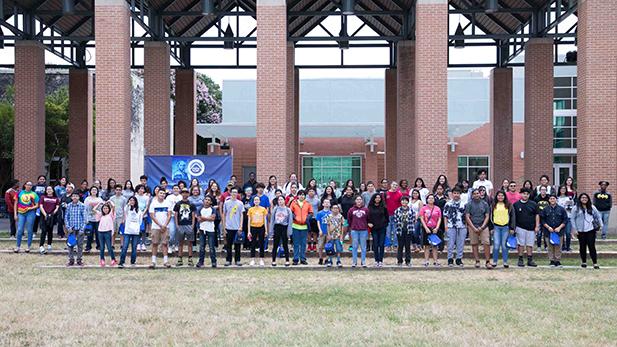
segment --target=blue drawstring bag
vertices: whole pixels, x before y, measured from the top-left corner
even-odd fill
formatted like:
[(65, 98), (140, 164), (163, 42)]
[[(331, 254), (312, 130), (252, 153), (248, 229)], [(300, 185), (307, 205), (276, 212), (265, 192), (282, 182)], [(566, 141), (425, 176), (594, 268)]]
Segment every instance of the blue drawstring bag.
[(561, 242), (561, 238), (559, 234), (560, 233), (552, 232), (550, 234), (549, 240), (550, 244), (555, 246), (559, 246)]
[(517, 249), (517, 239), (515, 235), (509, 235), (506, 241), (506, 247), (509, 249)]
[(430, 245), (434, 246), (438, 246), (442, 241), (439, 237), (439, 236), (435, 234), (432, 234), (428, 235), (428, 241)]
[(77, 239), (74, 233), (71, 233), (67, 238), (66, 243), (69, 248), (76, 246), (77, 242)]
[(92, 231), (93, 228), (91, 224), (89, 223), (85, 225), (84, 229), (85, 235), (90, 235)]
[(245, 237), (244, 232), (238, 231), (235, 236), (234, 239), (234, 244), (240, 244), (244, 243), (244, 241)]
[(141, 225), (140, 226), (140, 232), (145, 232), (146, 230), (146, 223), (142, 221)]
[(326, 255), (331, 256), (335, 255), (336, 254), (333, 240), (329, 240), (324, 246), (324, 249), (326, 253)]
[(119, 233), (120, 235), (124, 235), (125, 229), (125, 224), (123, 223), (121, 223), (119, 227)]
[(284, 249), (282, 245), (281, 244), (278, 248), (277, 255), (279, 258), (284, 256)]

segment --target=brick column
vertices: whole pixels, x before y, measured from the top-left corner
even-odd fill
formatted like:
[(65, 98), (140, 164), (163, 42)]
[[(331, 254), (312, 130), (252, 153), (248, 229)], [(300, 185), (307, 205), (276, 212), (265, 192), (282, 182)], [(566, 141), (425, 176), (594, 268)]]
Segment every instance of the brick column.
[(294, 90), (293, 94), (294, 110), (293, 120), (294, 124), (294, 149), (293, 153), (294, 157), (294, 171), (301, 175), (301, 168), (299, 156), (300, 146), (299, 140), (300, 130), (300, 76), (299, 69), (295, 68), (294, 71)]
[(385, 69), (385, 112), (384, 110), (385, 117), (384, 121), (385, 131), (385, 177), (391, 180), (395, 179), (397, 176), (397, 154), (396, 150), (397, 146), (397, 69)]
[(524, 177), (538, 183), (541, 175), (545, 174), (552, 178), (553, 166), (553, 58), (553, 44), (552, 39), (544, 38), (533, 38), (526, 43), (525, 50), (525, 117), (524, 132), (525, 136)]
[(287, 169), (288, 172), (296, 172), (298, 165), (299, 137), (299, 115), (296, 111), (296, 82), (295, 53), (295, 49), (292, 42), (288, 42), (287, 46), (286, 65), (287, 69), (286, 92), (286, 105), (287, 109), (286, 114), (293, 126), (289, 140), (291, 145), (287, 147), (289, 160), (287, 164), (288, 168)]
[(362, 179), (363, 182), (373, 181), (376, 187), (379, 185), (380, 179), (378, 176), (378, 163), (377, 146), (375, 146), (375, 149), (372, 153), (370, 150), (370, 146), (365, 146), (364, 169), (364, 176)]
[(496, 68), (491, 70), (490, 81), (490, 116), (491, 130), (490, 134), (491, 152), (490, 173), (491, 179), (495, 182), (502, 182), (503, 179), (512, 179), (513, 171), (513, 89), (513, 76), (511, 68)]
[[(415, 78), (417, 82), (415, 86), (415, 154), (414, 161), (416, 169), (416, 175), (422, 177), (428, 182), (434, 180), (438, 175), (447, 173), (448, 145), (448, 124), (447, 101), (448, 96), (447, 85), (448, 24), (448, 0), (418, 0), (416, 7), (416, 45)], [(413, 181), (413, 177), (408, 177)]]
[(579, 1), (578, 24), (578, 101), (577, 124), (578, 129), (577, 168), (577, 180), (579, 192), (593, 193), (598, 187), (598, 180), (608, 180), (613, 188), (617, 183), (617, 56), (614, 49), (617, 45), (617, 1), (591, 0)]
[(96, 111), (95, 146), (95, 176), (103, 182), (112, 177), (118, 181), (122, 181), (130, 177), (130, 144), (132, 91), (130, 65), (130, 46), (129, 13), (128, 4), (123, 0), (95, 1), (96, 72), (95, 85)]
[(196, 90), (195, 86), (196, 80), (196, 75), (194, 69), (176, 69), (176, 94), (174, 132), (175, 151), (173, 152), (177, 155), (195, 155), (197, 146), (196, 124)]
[(34, 41), (17, 41), (15, 43), (15, 64), (14, 73), (15, 101), (14, 142), (14, 177), (22, 183), (28, 180), (35, 182), (38, 175), (45, 174), (45, 64), (44, 49), (42, 45)]
[(169, 45), (164, 42), (145, 42), (144, 57), (144, 147), (146, 155), (168, 155), (172, 154), (171, 130), (173, 125), (170, 115), (170, 53)]
[(294, 134), (294, 126), (289, 111), (287, 94), (289, 81), (288, 77), (287, 50), (287, 9), (285, 0), (257, 0), (257, 66), (256, 97), (256, 127), (257, 137), (256, 162), (258, 181), (266, 182), (269, 175), (276, 175), (280, 181), (285, 181), (289, 173), (289, 163), (293, 161), (290, 155), (293, 144), (289, 137)]
[(83, 69), (71, 68), (69, 72), (69, 176), (72, 182), (76, 184), (85, 179), (89, 181), (93, 181), (93, 166), (94, 162), (93, 151), (94, 142), (93, 133), (93, 73), (87, 69)]
[(397, 133), (394, 137), (395, 141), (395, 163), (396, 173), (392, 176), (388, 175), (388, 180), (395, 180), (406, 179), (413, 181), (416, 175), (415, 166), (415, 143), (414, 141), (416, 132), (415, 123), (415, 91), (416, 57), (415, 42), (411, 41), (399, 41), (397, 48), (397, 64), (396, 91), (397, 95), (396, 100), (397, 104), (396, 117), (393, 132)]

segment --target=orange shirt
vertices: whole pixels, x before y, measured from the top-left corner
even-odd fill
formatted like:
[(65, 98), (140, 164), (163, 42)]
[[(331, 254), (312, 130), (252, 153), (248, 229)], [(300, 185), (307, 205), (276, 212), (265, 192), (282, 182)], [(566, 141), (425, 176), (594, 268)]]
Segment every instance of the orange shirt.
[(302, 202), (296, 199), (291, 204), (290, 208), (294, 216), (293, 219), (293, 228), (304, 230), (308, 229), (307, 224), (307, 219), (309, 214), (313, 214), (313, 210), (312, 205), (305, 200)]
[(263, 227), (265, 223), (265, 219), (267, 215), (267, 209), (261, 206), (255, 206), (248, 209), (247, 215), (249, 218), (250, 222), (250, 226), (256, 228)]

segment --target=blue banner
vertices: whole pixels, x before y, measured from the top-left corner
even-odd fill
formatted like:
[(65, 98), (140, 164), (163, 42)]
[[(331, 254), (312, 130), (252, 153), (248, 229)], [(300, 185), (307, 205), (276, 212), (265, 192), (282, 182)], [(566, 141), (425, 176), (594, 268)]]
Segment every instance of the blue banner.
[(203, 188), (207, 187), (209, 180), (214, 178), (222, 188), (229, 179), (232, 174), (232, 156), (144, 156), (144, 172), (148, 179), (148, 186), (153, 187), (159, 184), (161, 177), (166, 177), (170, 187), (180, 181), (184, 181), (189, 186), (192, 179), (196, 177)]

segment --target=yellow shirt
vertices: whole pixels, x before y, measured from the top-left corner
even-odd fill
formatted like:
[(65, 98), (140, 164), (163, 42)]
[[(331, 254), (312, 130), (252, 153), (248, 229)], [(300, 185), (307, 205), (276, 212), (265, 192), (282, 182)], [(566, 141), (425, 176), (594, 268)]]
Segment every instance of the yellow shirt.
[(247, 214), (250, 219), (250, 226), (255, 228), (262, 227), (264, 226), (267, 213), (267, 209), (261, 206), (253, 206), (255, 207), (251, 207), (248, 211)]
[(509, 221), (509, 212), (506, 208), (504, 203), (497, 203), (497, 204), (493, 212), (493, 220), (494, 224), (501, 226), (505, 226), (508, 225)]

